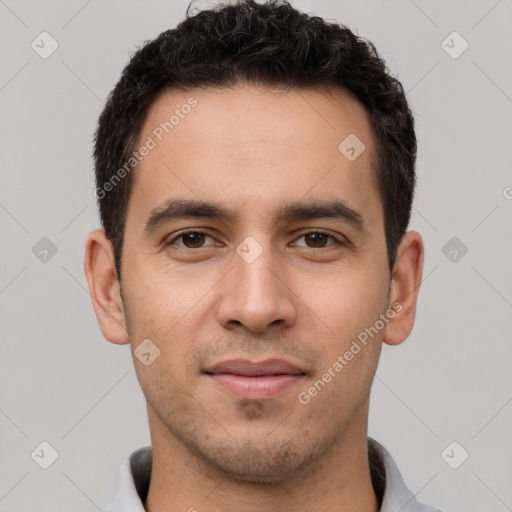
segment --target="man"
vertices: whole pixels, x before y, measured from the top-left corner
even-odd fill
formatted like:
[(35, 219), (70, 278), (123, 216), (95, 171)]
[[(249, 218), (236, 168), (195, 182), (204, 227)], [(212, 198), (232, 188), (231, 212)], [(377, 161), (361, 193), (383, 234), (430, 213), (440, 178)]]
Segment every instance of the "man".
[(299, 12), (286, 3), (242, 1), (200, 12), (144, 45), (130, 60), (101, 114), (95, 140), (96, 190), (103, 229), (91, 231), (86, 244), (85, 271), (102, 334), (114, 344), (130, 344), (137, 376), (146, 399), (152, 446), (135, 451), (122, 467), (119, 491), (109, 512), (234, 511), (435, 511), (415, 501), (387, 450), (367, 435), (370, 390), (383, 342), (394, 346), (404, 341), (412, 330), (423, 262), (422, 236), (407, 229), (415, 184), (416, 141), (412, 117), (399, 82), (390, 76), (374, 47), (345, 28)]

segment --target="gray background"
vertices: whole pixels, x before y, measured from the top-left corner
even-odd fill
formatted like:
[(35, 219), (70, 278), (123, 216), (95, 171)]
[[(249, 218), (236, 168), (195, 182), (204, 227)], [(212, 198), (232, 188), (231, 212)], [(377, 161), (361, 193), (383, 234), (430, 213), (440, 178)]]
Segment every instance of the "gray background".
[[(0, 510), (4, 512), (33, 511), (97, 511), (114, 499), (120, 464), (136, 448), (150, 444), (145, 403), (137, 381), (128, 346), (115, 346), (103, 338), (96, 322), (83, 271), (84, 242), (88, 231), (99, 225), (93, 192), (92, 134), (104, 101), (136, 45), (175, 25), (184, 15), (187, 2), (67, 0), (41, 2), (0, 0), (0, 142), (1, 146), (0, 203), (1, 260), (0, 273), (1, 356), (0, 361)], [(511, 36), (512, 2), (508, 0), (456, 1), (294, 1), (300, 9), (342, 22), (374, 42), (405, 88), (416, 119), (419, 144), (417, 197), (410, 229), (421, 231), (427, 249), (415, 328), (408, 341), (397, 347), (385, 346), (372, 393), (369, 433), (391, 451), (410, 489), (423, 501), (447, 511), (496, 512), (512, 510), (512, 371), (511, 315), (512, 308), (512, 191), (512, 107)], [(60, 46), (48, 59), (42, 59), (30, 46), (42, 31), (48, 31)], [(455, 440), (470, 454), (458, 469), (451, 469), (440, 454)], [(450, 58), (440, 43), (457, 30), (470, 46), (459, 58)], [(60, 454), (46, 471), (30, 455), (45, 440)], [(42, 237), (50, 238), (58, 252), (43, 263), (31, 250)], [(445, 244), (453, 237), (459, 238), (458, 261), (453, 262)], [(459, 447), (450, 454), (452, 463), (461, 456)], [(455, 51), (461, 48), (461, 40), (448, 41)], [(460, 242), (469, 249), (461, 258)]]

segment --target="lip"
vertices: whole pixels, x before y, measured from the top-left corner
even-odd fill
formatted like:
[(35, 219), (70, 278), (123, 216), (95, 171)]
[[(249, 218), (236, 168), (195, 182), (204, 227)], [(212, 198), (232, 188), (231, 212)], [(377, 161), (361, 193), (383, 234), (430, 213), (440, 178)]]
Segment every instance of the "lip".
[(291, 363), (282, 359), (274, 358), (255, 362), (245, 359), (238, 358), (229, 360), (222, 361), (206, 369), (204, 373), (217, 374), (231, 374), (251, 377), (273, 375), (294, 375), (306, 373), (298, 367)]
[(306, 372), (288, 361), (273, 358), (257, 362), (241, 359), (234, 359), (222, 361), (210, 367), (203, 371), (214, 383), (223, 389), (241, 398), (254, 400), (274, 397), (298, 383), (306, 376)]

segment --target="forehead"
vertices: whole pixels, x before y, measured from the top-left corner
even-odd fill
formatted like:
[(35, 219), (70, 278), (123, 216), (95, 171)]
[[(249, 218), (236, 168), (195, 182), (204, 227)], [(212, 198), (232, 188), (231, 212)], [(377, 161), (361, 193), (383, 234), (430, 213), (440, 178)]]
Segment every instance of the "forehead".
[(142, 216), (173, 196), (184, 196), (228, 202), (233, 208), (243, 208), (246, 215), (259, 211), (270, 203), (295, 201), (309, 195), (339, 197), (355, 208), (367, 211), (368, 216), (379, 216), (380, 204), (375, 178), (374, 138), (367, 113), (363, 106), (348, 93), (339, 88), (284, 91), (251, 85), (241, 85), (236, 87), (185, 91), (170, 90), (161, 93), (150, 107), (138, 140), (137, 148), (147, 145), (152, 147), (137, 165), (130, 203)]

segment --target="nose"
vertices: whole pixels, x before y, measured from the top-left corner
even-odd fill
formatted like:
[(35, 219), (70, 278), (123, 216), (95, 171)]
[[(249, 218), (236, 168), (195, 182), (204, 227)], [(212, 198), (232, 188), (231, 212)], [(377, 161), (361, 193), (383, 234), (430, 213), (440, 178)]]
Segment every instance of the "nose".
[(260, 333), (274, 326), (289, 327), (296, 321), (296, 306), (293, 299), (295, 295), (283, 272), (283, 266), (272, 256), (271, 251), (267, 249), (256, 260), (249, 263), (237, 254), (234, 255), (234, 267), (221, 282), (219, 302), (217, 313), (219, 323), (228, 329), (236, 325), (242, 325), (254, 333)]

